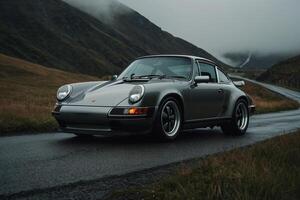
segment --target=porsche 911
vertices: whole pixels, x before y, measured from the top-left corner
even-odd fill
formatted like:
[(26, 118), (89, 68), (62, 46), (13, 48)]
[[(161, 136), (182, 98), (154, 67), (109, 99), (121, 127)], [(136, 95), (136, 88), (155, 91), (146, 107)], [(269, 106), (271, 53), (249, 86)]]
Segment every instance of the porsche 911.
[(75, 134), (79, 136), (98, 135), (104, 136), (136, 134), (152, 134), (164, 140), (174, 140), (183, 130), (212, 127), (220, 127), (225, 134), (236, 135), (242, 135), (246, 133), (249, 123), (249, 117), (255, 109), (252, 99), (238, 87), (243, 85), (242, 81), (234, 82), (213, 61), (200, 57), (176, 55), (157, 55), (136, 58), (119, 76), (115, 75), (110, 81), (102, 81), (68, 84), (59, 88), (57, 92), (57, 102), (52, 113), (63, 132)]

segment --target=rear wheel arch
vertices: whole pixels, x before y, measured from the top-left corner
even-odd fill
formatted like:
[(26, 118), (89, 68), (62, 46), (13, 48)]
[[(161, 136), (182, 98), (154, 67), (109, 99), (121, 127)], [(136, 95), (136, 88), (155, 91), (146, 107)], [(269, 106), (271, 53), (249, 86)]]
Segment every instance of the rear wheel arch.
[(235, 95), (230, 97), (230, 98), (227, 103), (228, 106), (226, 112), (225, 116), (230, 117), (230, 119), (234, 111), (236, 103), (240, 100), (241, 100), (245, 101), (249, 106), (249, 101), (247, 97), (248, 96), (246, 96), (242, 94), (236, 96)]
[[(249, 115), (248, 102), (249, 104), (247, 97), (243, 96), (237, 99), (234, 104), (234, 108), (232, 112), (232, 116), (230, 122), (227, 122), (221, 125), (221, 128), (224, 133), (228, 135), (244, 135), (246, 132), (248, 128), (249, 124)], [(245, 110), (239, 113), (239, 115), (237, 115), (237, 110), (242, 108), (243, 109)], [(243, 120), (241, 122), (237, 121), (237, 119), (239, 120)]]
[(247, 97), (248, 96), (243, 95), (241, 96), (240, 96), (233, 101), (231, 102), (233, 102), (230, 107), (231, 107), (228, 113), (230, 116), (230, 118), (235, 111), (235, 109), (237, 102), (239, 102), (241, 100), (247, 103), (247, 106), (249, 106), (249, 101)]
[(246, 102), (248, 107), (249, 105), (249, 100), (247, 96), (241, 96), (235, 101), (235, 105), (238, 101), (242, 100)]

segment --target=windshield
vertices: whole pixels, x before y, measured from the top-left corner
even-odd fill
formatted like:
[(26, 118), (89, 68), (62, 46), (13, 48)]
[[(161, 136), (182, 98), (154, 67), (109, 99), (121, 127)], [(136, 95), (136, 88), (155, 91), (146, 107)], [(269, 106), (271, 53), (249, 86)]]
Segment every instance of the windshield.
[(119, 79), (125, 79), (140, 78), (161, 77), (169, 77), (180, 78), (189, 80), (192, 74), (192, 61), (190, 58), (172, 57), (153, 57), (149, 58), (145, 58), (139, 59), (133, 62), (119, 77)]

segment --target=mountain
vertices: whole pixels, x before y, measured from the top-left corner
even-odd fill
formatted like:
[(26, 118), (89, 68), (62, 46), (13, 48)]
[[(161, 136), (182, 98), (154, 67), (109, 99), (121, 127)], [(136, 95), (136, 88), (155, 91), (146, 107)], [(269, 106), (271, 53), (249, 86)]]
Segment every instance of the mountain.
[(256, 79), (260, 81), (267, 82), (277, 84), (282, 86), (291, 88), (300, 91), (300, 55), (295, 57), (294, 57), (278, 63), (273, 66), (268, 70), (260, 75), (260, 76)]
[(34, 131), (53, 130), (57, 126), (51, 114), (51, 112), (56, 101), (56, 92), (59, 87), (67, 83), (90, 81), (95, 81), (97, 78), (90, 76), (62, 71), (45, 67), (40, 65), (34, 64), (24, 60), (0, 54), (0, 89), (1, 93), (0, 98), (0, 135), (7, 132), (30, 131)]
[(225, 59), (229, 60), (231, 63), (235, 63), (233, 65), (237, 67), (242, 67), (242, 65), (244, 69), (267, 69), (271, 67), (275, 64), (290, 57), (289, 55), (281, 54), (276, 54), (262, 55), (258, 53), (245, 53), (241, 52), (243, 53), (227, 53), (223, 55)]
[(147, 54), (140, 48), (129, 44), (129, 41), (112, 29), (98, 20), (78, 10), (59, 0), (28, 0), (24, 1), (14, 0), (0, 0), (0, 52), (47, 66), (75, 72), (99, 75), (116, 73), (120, 70), (120, 66), (137, 56)]
[(0, 52), (12, 56), (23, 59), (49, 67), (73, 72), (82, 73), (98, 76), (118, 73), (135, 58), (141, 56), (151, 54), (170, 54), (174, 53), (183, 54), (191, 54), (209, 58), (218, 62), (220, 66), (226, 66), (205, 51), (181, 39), (175, 37), (159, 28), (144, 17), (133, 10), (117, 2), (111, 5), (114, 10), (121, 8), (131, 11), (114, 16), (114, 21), (119, 23), (108, 24), (105, 18), (96, 18), (81, 11), (60, 0), (28, 0), (24, 1), (16, 0), (0, 0)]
[[(196, 55), (204, 57), (213, 60), (223, 67), (225, 64), (220, 62), (214, 57), (206, 51), (195, 46), (180, 38), (174, 36), (157, 26), (137, 12), (133, 10), (121, 3), (117, 1), (112, 0), (107, 11), (105, 11), (110, 13), (108, 17), (100, 12), (94, 12), (94, 16), (101, 21), (107, 24), (112, 26), (116, 31), (122, 35), (127, 39), (133, 44), (141, 47), (149, 54), (177, 54)], [(78, 6), (79, 10), (82, 7)], [(71, 2), (73, 0), (68, 0)]]

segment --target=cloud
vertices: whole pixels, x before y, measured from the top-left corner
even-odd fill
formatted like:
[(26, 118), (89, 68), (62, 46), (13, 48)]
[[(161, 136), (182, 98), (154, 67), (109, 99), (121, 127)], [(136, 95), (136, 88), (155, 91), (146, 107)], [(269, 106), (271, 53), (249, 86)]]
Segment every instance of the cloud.
[(119, 6), (119, 2), (116, 0), (62, 0), (65, 2), (89, 14), (97, 18), (101, 17), (99, 18), (103, 19), (108, 21), (106, 22), (111, 22), (111, 20), (110, 20), (115, 14), (119, 13), (130, 12), (129, 8), (123, 6)]
[(220, 58), (224, 53), (231, 52), (251, 52), (262, 55), (275, 54), (300, 54), (300, 28), (299, 24), (300, 14), (299, 10), (300, 4), (300, 0), (208, 0), (147, 0), (120, 0), (120, 1), (136, 10), (167, 31), (175, 35), (183, 38), (193, 43), (198, 46), (207, 50)]
[[(300, 28), (299, 24), (300, 14), (299, 10), (300, 6), (300, 0), (118, 0), (122, 3), (136, 10), (156, 24), (174, 35), (182, 38), (208, 51), (222, 60), (224, 53), (243, 53), (247, 55), (251, 52), (256, 55), (282, 54), (293, 55), (300, 54)], [(104, 17), (109, 20), (116, 12), (127, 12), (131, 10), (116, 6), (117, 0), (63, 0), (66, 2), (96, 17)]]

